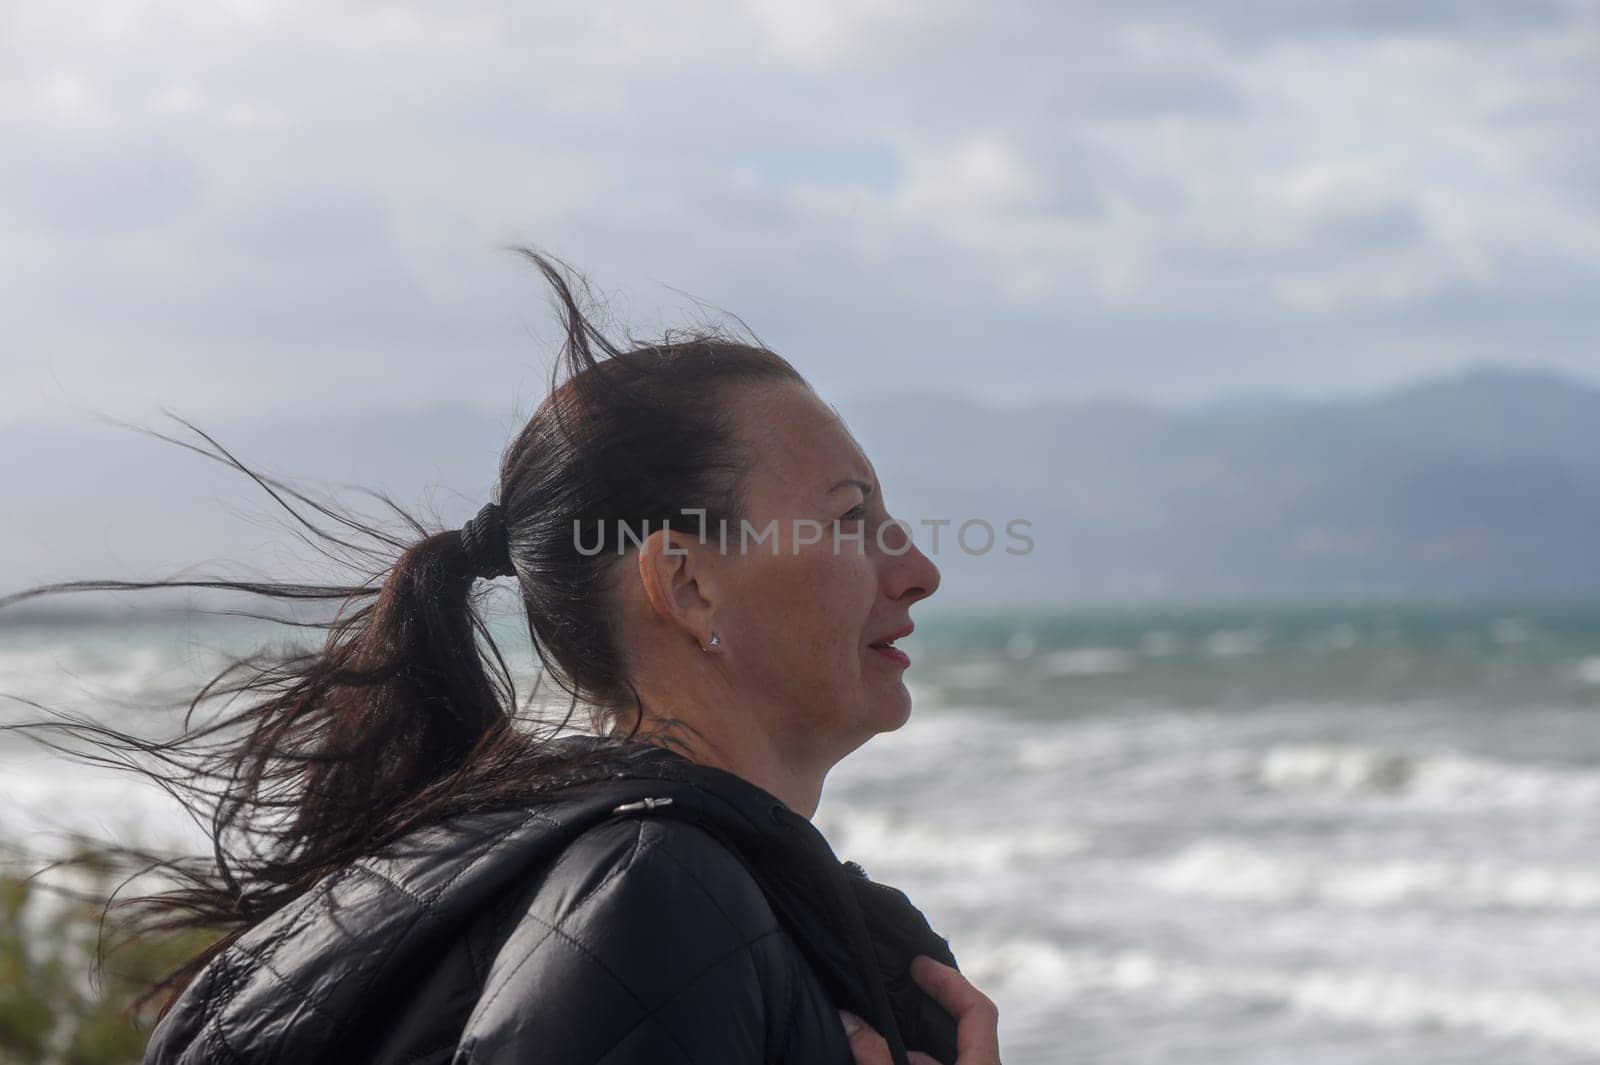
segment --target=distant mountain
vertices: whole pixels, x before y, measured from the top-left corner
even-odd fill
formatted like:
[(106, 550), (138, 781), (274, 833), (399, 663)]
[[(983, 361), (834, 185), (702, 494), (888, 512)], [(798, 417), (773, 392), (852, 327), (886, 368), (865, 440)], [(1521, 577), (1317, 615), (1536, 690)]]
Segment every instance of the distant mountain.
[(979, 598), (1001, 602), (1174, 599), (1565, 596), (1600, 594), (1600, 388), (1552, 373), (1483, 368), (1368, 399), (1228, 403), (1175, 412), (1122, 401), (1095, 401), (1000, 411), (946, 401), (924, 404), (885, 397), (840, 405), (858, 438), (878, 462), (893, 507), (907, 515), (961, 511), (1029, 514), (1040, 532), (1036, 552), (1025, 559), (947, 555), (946, 581)]
[[(924, 549), (931, 547), (923, 519), (948, 519), (937, 555), (945, 605), (1063, 605), (1079, 602), (1355, 597), (1491, 597), (1600, 595), (1595, 530), (1600, 529), (1600, 388), (1552, 373), (1484, 368), (1374, 397), (1320, 402), (1260, 399), (1176, 411), (1112, 399), (998, 410), (952, 395), (896, 395), (839, 401), (838, 408), (875, 462), (892, 509), (913, 524)], [(243, 478), (172, 446), (121, 429), (0, 429), (0, 481), (6, 487), (6, 520), (0, 527), (0, 593), (40, 581), (90, 577), (150, 578), (227, 559), (273, 575), (301, 575), (315, 556), (273, 521), (270, 501)], [(313, 486), (360, 485), (387, 491), (399, 502), (453, 523), (469, 517), (490, 491), (501, 449), (518, 427), (519, 415), (443, 406), (426, 410), (366, 413), (344, 421), (279, 419), (200, 425), (251, 464)], [(953, 541), (955, 527), (970, 518), (988, 521), (1000, 537), (987, 554), (966, 555)], [(1017, 517), (1031, 522), (1032, 552), (1008, 556), (1005, 523)]]

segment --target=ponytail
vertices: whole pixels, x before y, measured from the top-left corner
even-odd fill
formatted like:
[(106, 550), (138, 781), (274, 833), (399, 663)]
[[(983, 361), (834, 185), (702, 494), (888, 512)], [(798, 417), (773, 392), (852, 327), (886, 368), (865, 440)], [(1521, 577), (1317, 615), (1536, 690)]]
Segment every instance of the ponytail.
[[(213, 450), (182, 444), (248, 474), (308, 531), (369, 561), (393, 558), (358, 586), (208, 579), (151, 582), (85, 581), (42, 586), (0, 599), (0, 608), (48, 594), (178, 587), (243, 592), (296, 603), (331, 600), (340, 607), (331, 619), (307, 622), (247, 611), (219, 611), (322, 633), (321, 646), (235, 657), (189, 701), (182, 736), (158, 742), (52, 710), (51, 718), (0, 725), (81, 761), (130, 769), (165, 788), (198, 823), (208, 823), (214, 851), (209, 861), (96, 840), (45, 868), (77, 865), (104, 871), (165, 875), (179, 886), (155, 894), (113, 902), (105, 912), (117, 933), (112, 950), (158, 935), (205, 931), (218, 934), (206, 947), (154, 982), (129, 1007), (135, 1011), (159, 999), (158, 1017), (212, 957), (323, 877), (415, 829), (461, 813), (525, 801), (581, 767), (584, 755), (554, 755), (547, 741), (571, 725), (576, 700), (560, 721), (511, 722), (517, 686), (474, 601), (476, 579), (513, 573), (500, 509), (492, 503), (460, 531), (430, 531), (391, 500), (383, 498), (419, 538), (409, 543), (252, 469), (191, 425)], [(195, 728), (191, 721), (202, 706), (242, 699), (248, 704)], [(320, 526), (296, 502), (344, 527), (338, 537)], [(80, 749), (50, 737), (61, 734), (79, 741)], [(369, 547), (349, 537), (353, 531), (376, 543)]]
[[(247, 769), (269, 773), (271, 763), (287, 758), (288, 775), (304, 774), (294, 822), (286, 839), (304, 872), (315, 879), (344, 863), (351, 854), (394, 836), (415, 813), (414, 806), (471, 761), (476, 751), (505, 730), (508, 718), (475, 644), (482, 625), (468, 600), (474, 573), (460, 533), (444, 531), (424, 539), (401, 554), (373, 602), (333, 629), (321, 657), (273, 704), (272, 725), (262, 732), (263, 745), (250, 750)], [(278, 741), (289, 737), (315, 737), (302, 763)]]

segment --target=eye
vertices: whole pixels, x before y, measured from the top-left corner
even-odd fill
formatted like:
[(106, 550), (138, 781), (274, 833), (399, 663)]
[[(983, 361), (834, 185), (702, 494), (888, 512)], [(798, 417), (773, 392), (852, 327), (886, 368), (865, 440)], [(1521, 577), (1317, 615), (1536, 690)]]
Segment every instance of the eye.
[(857, 505), (843, 515), (843, 520), (862, 520), (865, 516), (865, 502)]

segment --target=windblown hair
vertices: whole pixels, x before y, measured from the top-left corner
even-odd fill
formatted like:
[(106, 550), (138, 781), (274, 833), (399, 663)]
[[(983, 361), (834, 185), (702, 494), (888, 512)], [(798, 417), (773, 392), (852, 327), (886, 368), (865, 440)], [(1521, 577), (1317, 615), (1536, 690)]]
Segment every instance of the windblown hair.
[[(460, 531), (431, 529), (385, 495), (374, 493), (406, 527), (397, 535), (250, 468), (197, 426), (183, 422), (207, 446), (141, 429), (245, 473), (293, 517), (310, 541), (365, 560), (362, 579), (347, 586), (197, 577), (148, 582), (89, 580), (45, 585), (0, 598), (0, 606), (80, 590), (215, 589), (289, 602), (338, 604), (330, 619), (309, 621), (231, 610), (220, 611), (321, 631), (321, 646), (236, 656), (189, 701), (180, 736), (163, 742), (147, 739), (33, 703), (47, 718), (3, 726), (83, 761), (132, 769), (165, 788), (210, 835), (213, 854), (203, 859), (96, 841), (93, 861), (174, 878), (176, 888), (112, 903), (119, 942), (182, 931), (215, 933), (211, 945), (150, 985), (131, 1008), (159, 1001), (159, 1016), (216, 953), (330, 873), (419, 828), (462, 813), (532, 800), (581, 766), (548, 746), (584, 703), (596, 731), (635, 735), (643, 712), (613, 620), (612, 589), (624, 529), (636, 542), (690, 508), (704, 508), (707, 523), (743, 516), (742, 486), (752, 458), (735, 433), (731, 410), (741, 388), (766, 382), (807, 383), (791, 364), (762, 345), (739, 342), (716, 330), (673, 331), (660, 342), (617, 347), (586, 316), (574, 291), (589, 295), (580, 275), (546, 253), (516, 247), (550, 283), (565, 332), (546, 398), (502, 455), (497, 493), (528, 628), (542, 672), (570, 697), (563, 720), (528, 720), (520, 714), (512, 672), (489, 631)], [(215, 699), (242, 706), (196, 726), (195, 710)]]

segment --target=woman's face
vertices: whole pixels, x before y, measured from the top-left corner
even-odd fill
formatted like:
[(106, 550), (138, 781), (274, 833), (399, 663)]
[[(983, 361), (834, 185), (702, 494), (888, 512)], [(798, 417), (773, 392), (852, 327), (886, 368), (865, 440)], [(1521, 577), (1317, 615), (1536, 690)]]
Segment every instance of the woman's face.
[(838, 416), (806, 387), (787, 383), (750, 389), (736, 409), (741, 434), (756, 460), (745, 482), (745, 519), (752, 532), (741, 546), (740, 529), (729, 526), (727, 552), (719, 559), (723, 590), (713, 623), (724, 648), (723, 665), (735, 687), (778, 719), (771, 723), (787, 742), (834, 761), (879, 732), (897, 729), (909, 718), (911, 699), (903, 680), (907, 667), (896, 655), (870, 646), (910, 628), (910, 606), (938, 589), (938, 567), (912, 543), (908, 528), (892, 522), (873, 467)]

